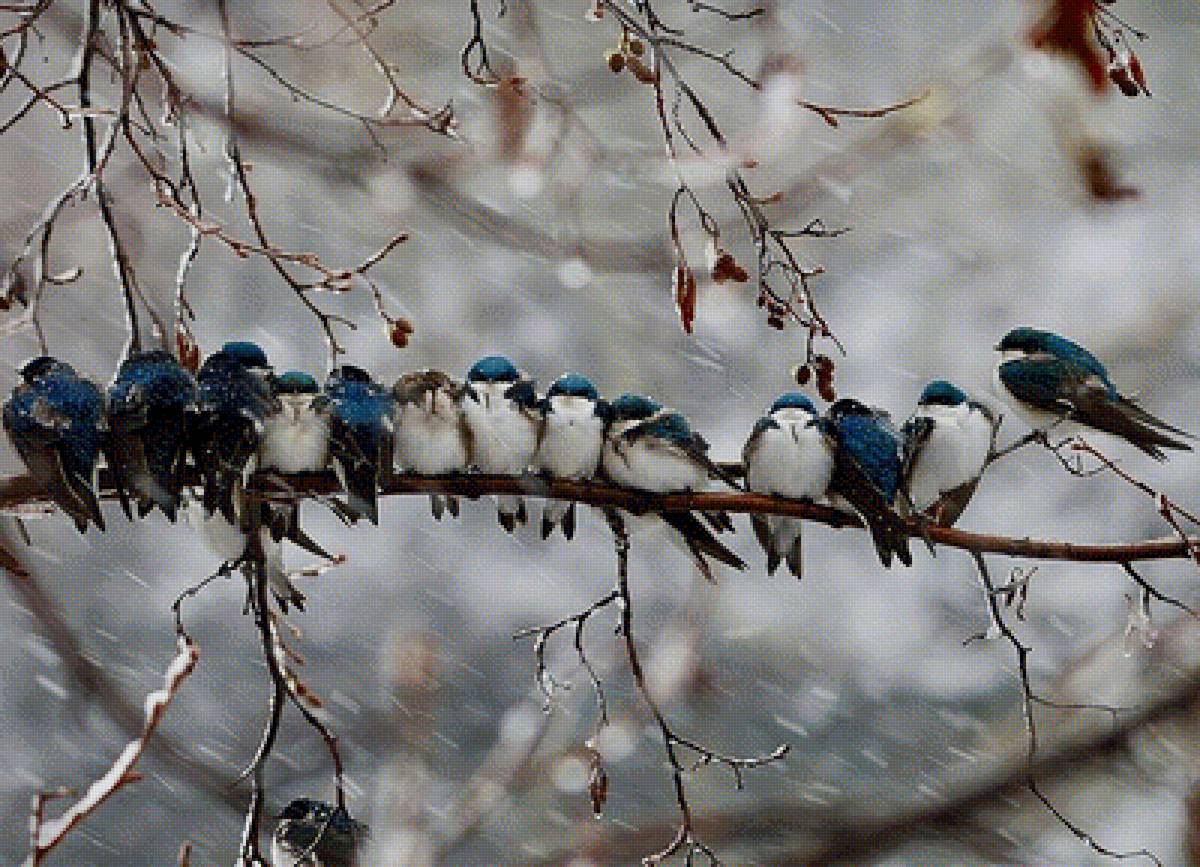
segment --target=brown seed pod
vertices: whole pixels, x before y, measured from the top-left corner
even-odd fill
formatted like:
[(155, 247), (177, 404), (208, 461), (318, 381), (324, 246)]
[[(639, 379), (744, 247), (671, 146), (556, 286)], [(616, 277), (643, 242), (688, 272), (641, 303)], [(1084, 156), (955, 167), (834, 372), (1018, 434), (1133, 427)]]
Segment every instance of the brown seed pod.
[(408, 337), (413, 331), (413, 326), (408, 320), (402, 317), (398, 318), (390, 322), (389, 335), (391, 342), (398, 348), (403, 348), (407, 346), (408, 342)]
[(602, 817), (608, 790), (608, 779), (599, 754), (594, 751), (591, 754), (591, 760), (588, 787), (594, 817), (598, 819)]
[(615, 74), (622, 72), (624, 70), (626, 63), (625, 55), (619, 51), (613, 50), (606, 53), (606, 62), (610, 70)]
[(634, 56), (629, 56), (626, 61), (630, 70), (641, 83), (648, 84), (654, 84), (657, 80), (653, 71), (638, 58)]

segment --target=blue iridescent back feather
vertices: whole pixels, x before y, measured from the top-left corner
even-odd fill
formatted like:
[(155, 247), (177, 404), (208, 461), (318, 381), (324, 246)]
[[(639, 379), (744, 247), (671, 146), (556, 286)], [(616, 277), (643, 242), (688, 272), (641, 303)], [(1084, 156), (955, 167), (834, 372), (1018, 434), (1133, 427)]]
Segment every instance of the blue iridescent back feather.
[(1075, 342), (1052, 332), (1026, 327), (1018, 327), (1007, 333), (1001, 340), (997, 347), (1000, 351), (1018, 350), (1030, 353), (1042, 353), (1052, 355), (1066, 366), (1084, 374), (1098, 377), (1112, 396), (1117, 396), (1116, 388), (1109, 378), (1106, 368), (1093, 354)]
[(889, 503), (893, 502), (898, 491), (901, 472), (901, 439), (890, 423), (875, 414), (850, 413), (838, 416), (834, 419), (833, 430), (838, 444), (852, 458), (863, 473)]
[(614, 420), (636, 420), (645, 419), (662, 409), (661, 404), (651, 398), (631, 393), (625, 393), (610, 403), (610, 411)]

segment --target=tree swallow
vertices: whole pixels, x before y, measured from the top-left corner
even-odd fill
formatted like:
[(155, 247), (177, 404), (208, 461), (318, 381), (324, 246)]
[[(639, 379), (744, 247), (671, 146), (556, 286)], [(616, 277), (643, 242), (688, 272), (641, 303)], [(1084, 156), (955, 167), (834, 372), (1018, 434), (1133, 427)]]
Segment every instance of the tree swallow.
[[(271, 381), (274, 404), (265, 418), (258, 456), (258, 468), (286, 473), (320, 472), (329, 465), (329, 448), (330, 405), (327, 397), (321, 393), (315, 378), (305, 372), (289, 371)], [(263, 522), (270, 526), (273, 541), (277, 542), (285, 537), (319, 557), (329, 559), (330, 555), (306, 534), (299, 526), (300, 503), (294, 502), (265, 504)]]
[(329, 400), (321, 394), (317, 381), (309, 374), (290, 370), (272, 381), (272, 392), (275, 402), (265, 419), (259, 450), (258, 465), (260, 469), (277, 471), (283, 473), (318, 472), (327, 468), (329, 452)]
[(963, 391), (947, 381), (937, 380), (928, 384), (919, 397), (916, 411), (902, 426), (902, 488), (912, 509), (931, 518), (940, 526), (952, 526), (965, 508), (974, 492), (992, 450), (998, 428), (998, 420), (989, 407), (968, 397)]
[[(398, 466), (402, 471), (420, 475), (439, 475), (465, 472), (471, 463), (471, 437), (462, 409), (463, 386), (443, 372), (428, 369), (405, 374), (394, 384), (392, 392), (396, 405), (395, 458)], [(459, 515), (459, 501), (454, 495), (430, 494), (432, 516), (439, 520), (447, 509), (454, 518)]]
[(1021, 326), (1007, 333), (997, 346), (1001, 359), (994, 371), (995, 390), (1037, 429), (1044, 431), (1066, 421), (1111, 434), (1124, 439), (1157, 460), (1166, 460), (1164, 449), (1192, 450), (1190, 445), (1167, 434), (1191, 437), (1187, 433), (1166, 423), (1137, 406), (1135, 402), (1119, 393), (1099, 360), (1084, 348), (1054, 333)]
[[(466, 390), (462, 405), (467, 425), (472, 437), (472, 463), (481, 473), (508, 476), (521, 476), (528, 470), (536, 451), (538, 422), (536, 409), (537, 401), (534, 382), (504, 356), (488, 356), (476, 362), (467, 374)], [(498, 495), (496, 499), (499, 523), (510, 533), (517, 524), (527, 523), (527, 513), (523, 499), (513, 495)]]
[(886, 412), (868, 407), (854, 399), (843, 398), (833, 404), (820, 422), (834, 455), (834, 467), (829, 490), (861, 517), (870, 532), (882, 565), (889, 567), (895, 554), (906, 567), (913, 565), (905, 525), (894, 509), (900, 483), (902, 466), (901, 441)]
[(96, 492), (99, 455), (105, 426), (103, 394), (95, 384), (79, 376), (71, 366), (48, 356), (40, 356), (26, 363), (19, 372), (22, 378), (3, 408), (3, 424), (7, 434), (32, 475), (47, 488), (52, 500), (71, 517), (80, 533), (85, 532), (90, 521), (103, 531), (105, 526)]
[(378, 524), (378, 484), (383, 475), (392, 471), (394, 401), (390, 392), (373, 380), (367, 371), (352, 365), (342, 365), (330, 373), (325, 386), (325, 395), (330, 403), (330, 451), (335, 471), (348, 497), (349, 512), (355, 518), (365, 515), (373, 524)]
[[(208, 515), (196, 500), (192, 500), (193, 508), (188, 514), (189, 521), (198, 531), (205, 545), (220, 558), (227, 568), (239, 567), (249, 582), (251, 576), (250, 567), (246, 560), (250, 536), (248, 527), (230, 522), (220, 510)], [(271, 504), (259, 503), (259, 540), (263, 555), (265, 573), (269, 589), (275, 597), (282, 611), (286, 614), (292, 605), (303, 612), (306, 599), (303, 593), (292, 584), (284, 563), (281, 537), (272, 530), (272, 521), (277, 517)], [(239, 504), (238, 511), (242, 520), (246, 519), (244, 504)], [(318, 550), (319, 555), (329, 559), (330, 555)]]
[(186, 458), (189, 415), (195, 411), (198, 392), (196, 379), (167, 351), (153, 350), (134, 354), (122, 363), (108, 392), (106, 406), (109, 429), (104, 445), (106, 459), (113, 471), (122, 506), (131, 519), (130, 495), (136, 500), (139, 517), (145, 517), (155, 505), (174, 523), (176, 518), (183, 481), (181, 476)]
[(193, 419), (192, 451), (204, 485), (203, 506), (208, 515), (219, 509), (227, 521), (236, 527), (240, 522), (235, 507), (235, 498), (258, 447), (266, 418), (274, 403), (269, 386), (270, 369), (265, 353), (255, 344), (247, 342), (230, 342), (206, 359), (197, 376), (199, 386), (197, 411)]
[(370, 831), (367, 826), (352, 819), (346, 810), (313, 799), (301, 798), (291, 801), (281, 814), (272, 836), (271, 861), (277, 867), (357, 867)]
[[(674, 493), (697, 490), (705, 486), (710, 476), (729, 479), (707, 456), (708, 443), (697, 433), (693, 432), (683, 416), (644, 396), (626, 393), (613, 402), (601, 457), (601, 465), (606, 476), (619, 486), (652, 493)], [(686, 511), (666, 511), (658, 514), (679, 535), (667, 534), (675, 542), (679, 536), (703, 575), (712, 582), (714, 577), (705, 554), (738, 569), (745, 569), (746, 563), (718, 541), (695, 515)], [(727, 515), (719, 514), (704, 516), (719, 531), (732, 526)]]
[[(772, 404), (767, 414), (757, 421), (742, 452), (747, 489), (758, 493), (814, 502), (824, 498), (833, 474), (834, 462), (833, 450), (822, 431), (818, 412), (809, 398), (793, 391), (781, 396)], [(768, 557), (767, 570), (771, 575), (784, 558), (793, 576), (801, 577), (801, 520), (782, 516), (752, 514), (751, 521), (756, 537)]]
[[(558, 378), (550, 387), (539, 405), (541, 416), (534, 464), (535, 470), (552, 478), (578, 481), (591, 479), (599, 466), (609, 409), (590, 380), (578, 373), (567, 373)], [(541, 533), (545, 540), (559, 524), (566, 539), (572, 539), (574, 534), (576, 505), (573, 501), (547, 500), (543, 511)]]

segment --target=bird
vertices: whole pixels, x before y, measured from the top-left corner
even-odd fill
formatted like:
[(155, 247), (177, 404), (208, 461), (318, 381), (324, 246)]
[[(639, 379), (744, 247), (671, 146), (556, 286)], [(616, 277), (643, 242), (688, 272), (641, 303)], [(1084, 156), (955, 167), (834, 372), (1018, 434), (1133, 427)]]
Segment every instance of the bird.
[[(813, 502), (824, 500), (834, 469), (834, 451), (821, 429), (819, 413), (807, 395), (791, 391), (778, 397), (765, 415), (757, 421), (744, 447), (742, 456), (747, 489), (759, 493)], [(786, 560), (789, 570), (798, 578), (802, 575), (801, 544), (802, 521), (784, 516), (752, 514), (751, 521), (756, 537), (767, 556), (767, 573), (772, 574), (781, 562)]]
[(327, 468), (329, 457), (329, 425), (330, 407), (328, 398), (321, 393), (316, 379), (306, 372), (289, 371), (271, 380), (274, 403), (265, 419), (259, 447), (258, 462), (259, 469), (290, 473), (317, 472)]
[(270, 384), (271, 370), (265, 352), (253, 342), (229, 342), (205, 360), (197, 375), (198, 389), (197, 409), (193, 417), (191, 441), (191, 449), (204, 486), (202, 504), (207, 514), (219, 510), (230, 525), (241, 525), (235, 503), (247, 472), (253, 468), (252, 460), (257, 453), (266, 418), (274, 403)]
[(103, 393), (97, 385), (79, 375), (71, 365), (44, 354), (29, 361), (18, 371), (22, 378), (3, 407), (2, 420), (6, 432), (29, 471), (48, 491), (52, 500), (71, 518), (79, 532), (84, 533), (90, 523), (104, 531), (105, 524), (97, 495), (99, 457), (105, 426)]
[[(257, 462), (258, 469), (290, 474), (323, 471), (329, 464), (330, 401), (321, 391), (315, 378), (303, 371), (289, 371), (271, 380), (273, 403), (264, 421)], [(275, 502), (266, 504), (261, 521), (270, 528), (273, 543), (286, 538), (318, 557), (330, 560), (332, 556), (303, 531), (299, 524), (299, 502)]]
[(279, 816), (272, 836), (271, 861), (277, 867), (357, 867), (370, 832), (368, 826), (353, 819), (345, 809), (310, 798), (299, 798), (290, 802)]
[(998, 419), (989, 406), (971, 398), (954, 384), (944, 380), (935, 380), (926, 385), (918, 399), (916, 410), (901, 428), (902, 444), (902, 489), (905, 501), (916, 514), (928, 516), (939, 526), (952, 526), (965, 509), (977, 486), (993, 448), (998, 428)]
[(187, 449), (187, 435), (191, 415), (196, 409), (198, 389), (195, 377), (168, 352), (161, 350), (136, 352), (122, 362), (105, 398), (108, 429), (102, 450), (111, 469), (123, 510), (132, 519), (131, 496), (136, 503), (139, 517), (144, 517), (157, 506), (173, 523), (176, 519), (180, 503)]
[[(534, 382), (506, 357), (493, 354), (479, 360), (469, 369), (462, 405), (465, 419), (472, 438), (472, 464), (481, 473), (509, 476), (520, 476), (526, 473), (534, 457), (537, 444), (537, 397)], [(497, 495), (498, 520), (503, 528), (511, 534), (517, 525), (526, 523), (528, 518), (524, 499), (515, 495)]]
[(1125, 440), (1154, 459), (1162, 461), (1168, 457), (1163, 449), (1191, 450), (1193, 446), (1176, 437), (1192, 438), (1190, 434), (1165, 422), (1142, 409), (1130, 398), (1119, 393), (1101, 362), (1091, 353), (1073, 341), (1052, 332), (1026, 327), (1018, 327), (1008, 332), (995, 347), (1002, 357), (994, 370), (993, 383), (996, 392), (1010, 404), (1037, 430), (1044, 432), (1065, 422), (1064, 432), (1070, 433), (1070, 423), (1114, 435)]
[[(465, 472), (471, 463), (471, 434), (462, 411), (463, 385), (442, 371), (426, 369), (405, 374), (393, 385), (392, 394), (396, 402), (395, 439), (395, 460), (401, 471), (422, 475), (439, 475)], [(454, 495), (433, 493), (430, 497), (431, 512), (438, 521), (447, 510), (453, 518), (459, 516), (459, 501)]]
[(833, 452), (834, 464), (828, 492), (835, 504), (847, 506), (861, 517), (869, 530), (881, 563), (889, 568), (895, 555), (906, 567), (912, 565), (907, 528), (894, 508), (900, 488), (902, 462), (900, 437), (886, 412), (869, 407), (852, 398), (841, 398), (829, 407), (820, 424)]
[[(652, 493), (674, 493), (697, 490), (705, 486), (711, 476), (729, 477), (707, 457), (708, 444), (699, 434), (695, 433), (682, 415), (643, 395), (625, 393), (612, 402), (601, 458), (601, 466), (606, 477), (621, 487)], [(690, 511), (665, 511), (657, 514), (676, 533), (667, 535), (674, 541), (681, 541), (706, 580), (715, 581), (708, 556), (740, 570), (747, 566), (743, 560), (719, 542), (705, 524)], [(704, 516), (719, 532), (732, 526), (727, 515), (720, 513)]]
[(394, 400), (390, 392), (374, 380), (368, 372), (357, 366), (346, 364), (334, 369), (326, 380), (324, 392), (330, 406), (330, 456), (340, 483), (348, 498), (348, 512), (352, 521), (365, 515), (373, 524), (378, 524), (378, 484), (383, 475), (391, 471), (393, 450)]
[[(198, 500), (191, 499), (187, 517), (207, 547), (223, 561), (222, 571), (231, 572), (233, 568), (239, 568), (249, 584), (253, 576), (248, 547), (251, 536), (249, 516), (244, 504), (238, 503), (239, 523), (232, 523), (219, 509), (209, 514)], [(275, 518), (270, 503), (260, 503), (257, 530), (267, 584), (285, 615), (291, 606), (303, 612), (306, 600), (305, 595), (293, 585), (284, 564), (281, 537), (273, 531), (272, 523)], [(332, 558), (317, 546), (317, 553), (327, 559)]]
[[(578, 373), (566, 373), (553, 382), (539, 405), (540, 419), (534, 465), (536, 471), (551, 478), (578, 481), (591, 479), (599, 466), (609, 412), (607, 403), (601, 399), (596, 388), (588, 378)], [(541, 530), (543, 539), (547, 539), (558, 525), (567, 539), (573, 539), (576, 520), (574, 500), (547, 500), (543, 510)]]

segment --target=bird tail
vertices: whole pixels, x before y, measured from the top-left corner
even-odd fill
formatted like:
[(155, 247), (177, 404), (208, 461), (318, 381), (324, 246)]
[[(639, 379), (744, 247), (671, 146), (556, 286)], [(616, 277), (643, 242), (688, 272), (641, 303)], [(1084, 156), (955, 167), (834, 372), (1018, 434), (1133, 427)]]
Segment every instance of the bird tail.
[(512, 533), (517, 525), (524, 525), (528, 520), (528, 515), (523, 497), (514, 495), (497, 495), (495, 499), (498, 511), (498, 519), (501, 525), (507, 532)]
[(568, 540), (573, 538), (575, 526), (575, 503), (571, 501), (548, 499), (545, 503), (542, 515), (541, 533), (543, 539), (548, 539), (556, 527), (561, 527), (563, 534)]
[(356, 519), (364, 516), (373, 524), (378, 525), (377, 468), (368, 461), (335, 457), (333, 463), (336, 474), (347, 497), (348, 512)]
[(705, 559), (709, 557), (739, 570), (743, 570), (747, 567), (745, 562), (716, 539), (708, 528), (692, 512), (663, 512), (660, 517), (681, 535), (697, 566), (708, 581), (716, 582), (710, 563)]
[(1190, 438), (1190, 434), (1165, 422), (1146, 411), (1127, 398), (1121, 398), (1117, 405), (1108, 404), (1098, 412), (1089, 413), (1089, 419), (1096, 427), (1127, 439), (1137, 448), (1159, 461), (1165, 460), (1167, 456), (1162, 449), (1193, 450), (1191, 445), (1169, 434)]
[(903, 565), (911, 567), (913, 560), (909, 549), (907, 529), (895, 513), (889, 511), (876, 515), (863, 513), (862, 517), (867, 526), (882, 564), (886, 567), (891, 567), (893, 555), (897, 557)]

